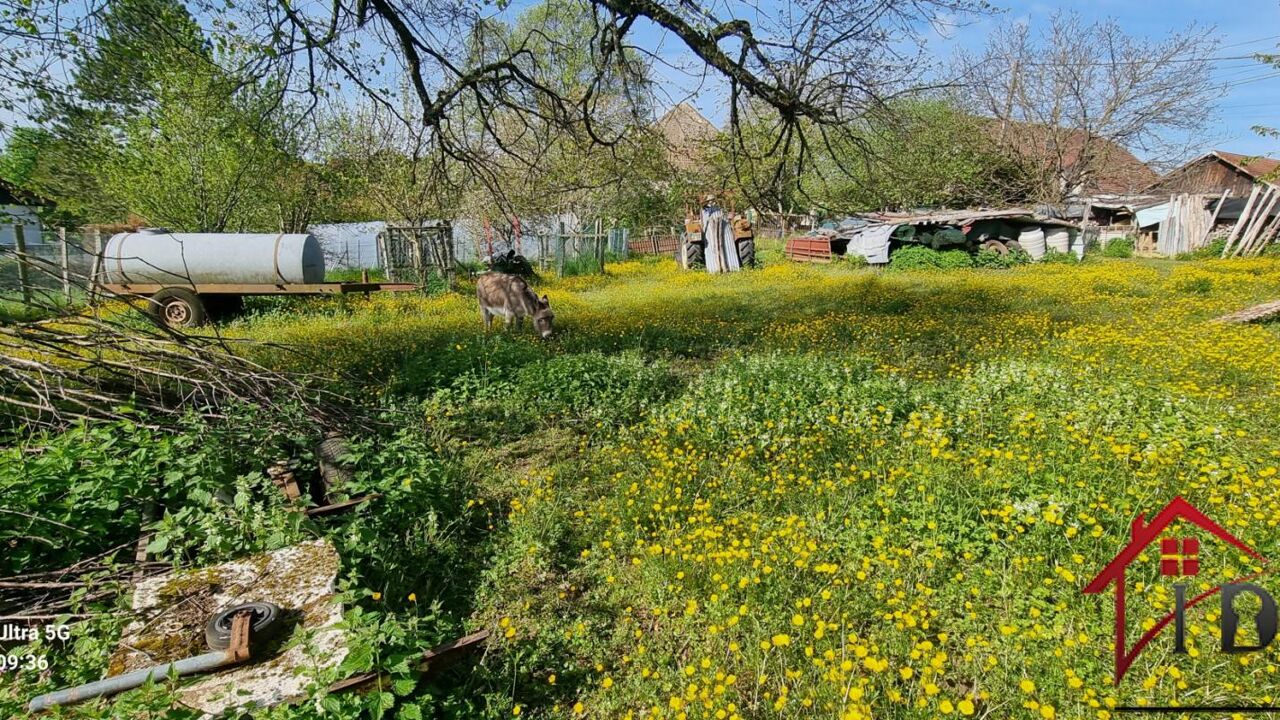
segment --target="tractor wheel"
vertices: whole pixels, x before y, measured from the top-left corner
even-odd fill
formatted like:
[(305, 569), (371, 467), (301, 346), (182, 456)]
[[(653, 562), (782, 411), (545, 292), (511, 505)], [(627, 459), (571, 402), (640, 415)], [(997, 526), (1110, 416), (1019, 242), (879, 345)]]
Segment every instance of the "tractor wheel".
[(184, 288), (164, 288), (149, 298), (149, 310), (156, 320), (172, 328), (194, 327), (204, 324), (207, 319), (207, 311), (200, 297), (195, 293)]
[(739, 258), (740, 266), (744, 268), (752, 268), (757, 266), (754, 238), (744, 238), (736, 240), (736, 246)]
[(270, 640), (283, 626), (283, 612), (279, 605), (265, 602), (255, 602), (228, 608), (210, 619), (205, 628), (205, 636), (208, 646), (214, 650), (225, 650), (230, 646), (232, 625), (235, 616), (245, 611), (252, 612), (251, 629), (251, 642), (255, 644)]
[(1003, 243), (997, 240), (987, 240), (980, 245), (980, 250), (992, 250), (998, 253), (1002, 256), (1007, 256), (1010, 252), (1008, 247)]
[(700, 268), (705, 267), (705, 248), (704, 243), (700, 242), (686, 242), (686, 263), (688, 268)]

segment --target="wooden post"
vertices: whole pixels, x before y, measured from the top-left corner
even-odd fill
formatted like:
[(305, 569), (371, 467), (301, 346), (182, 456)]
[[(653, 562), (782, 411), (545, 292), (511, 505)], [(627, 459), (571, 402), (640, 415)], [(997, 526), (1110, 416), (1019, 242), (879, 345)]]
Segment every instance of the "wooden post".
[(388, 245), (387, 240), (387, 236), (392, 230), (388, 227), (385, 231), (377, 234), (376, 239), (376, 248), (379, 263), (388, 281), (396, 282), (396, 274), (394, 270), (392, 262), (387, 250)]
[(72, 293), (70, 277), (69, 258), (69, 250), (65, 227), (60, 227), (58, 230), (60, 246), (60, 257), (61, 275), (64, 297), (68, 307), (72, 302)]
[(1261, 186), (1254, 185), (1239, 218), (1228, 237), (1221, 256), (1221, 257), (1226, 258), (1236, 239), (1239, 235), (1249, 214), (1256, 200)]
[(603, 274), (605, 270), (605, 237), (603, 233), (602, 219), (597, 219), (595, 226), (596, 232), (595, 238), (596, 240), (596, 255), (598, 266), (598, 273)]
[(88, 293), (88, 303), (91, 304), (95, 301), (99, 288), (98, 278), (102, 269), (103, 257), (103, 250), (101, 240), (101, 234), (99, 228), (91, 228), (89, 233), (93, 250), (93, 257), (90, 270)]
[(564, 222), (559, 221), (556, 239), (557, 243), (556, 257), (557, 265), (557, 277), (563, 277), (565, 269), (565, 245)]
[(26, 252), (25, 228), (20, 222), (14, 225), (15, 239), (15, 247), (18, 263), (18, 279), (24, 304), (30, 304), (32, 299), (28, 263)]
[[(1277, 193), (1276, 188), (1267, 185), (1267, 190), (1260, 198), (1259, 202), (1255, 207), (1254, 212), (1248, 219), (1247, 225), (1239, 238), (1239, 242), (1233, 251), (1231, 256), (1239, 256), (1247, 252), (1260, 221), (1266, 219), (1275, 200)], [(1241, 222), (1245, 222), (1246, 218), (1242, 215)]]
[(1273, 187), (1264, 202), (1259, 205), (1261, 212), (1255, 213), (1257, 217), (1252, 221), (1244, 236), (1242, 236), (1237, 252), (1243, 256), (1247, 256), (1253, 254), (1261, 233), (1266, 225), (1270, 222), (1270, 215), (1280, 198), (1280, 188)]

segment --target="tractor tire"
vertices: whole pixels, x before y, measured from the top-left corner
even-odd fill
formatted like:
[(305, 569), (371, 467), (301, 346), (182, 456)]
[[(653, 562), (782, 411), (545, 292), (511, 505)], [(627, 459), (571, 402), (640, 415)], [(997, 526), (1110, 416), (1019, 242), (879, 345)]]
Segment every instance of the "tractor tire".
[(208, 318), (207, 310), (199, 295), (185, 288), (163, 288), (149, 298), (149, 311), (157, 321), (171, 328), (195, 327), (204, 324)]
[(757, 266), (755, 244), (753, 236), (736, 240), (736, 247), (739, 258), (739, 263), (742, 268), (753, 268)]
[(241, 612), (248, 611), (252, 613), (251, 632), (251, 643), (256, 644), (269, 640), (276, 635), (283, 626), (283, 612), (279, 605), (265, 602), (255, 602), (227, 608), (210, 619), (205, 628), (205, 639), (210, 649), (217, 650), (224, 650), (230, 647), (232, 623), (235, 616)]
[(686, 242), (686, 264), (688, 268), (701, 268), (705, 267), (705, 246), (701, 241), (695, 242)]
[(1002, 242), (998, 240), (987, 240), (980, 245), (980, 250), (992, 250), (998, 253), (1002, 256), (1007, 256), (1011, 250)]

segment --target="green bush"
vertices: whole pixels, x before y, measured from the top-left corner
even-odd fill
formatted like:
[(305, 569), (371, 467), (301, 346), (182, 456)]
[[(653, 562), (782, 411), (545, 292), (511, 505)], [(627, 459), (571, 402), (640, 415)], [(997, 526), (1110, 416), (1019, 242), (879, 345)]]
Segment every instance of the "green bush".
[(1041, 259), (1041, 263), (1058, 264), (1074, 264), (1078, 262), (1076, 256), (1068, 252), (1063, 252), (1049, 248)]
[(908, 245), (897, 250), (890, 256), (889, 269), (899, 271), (939, 269), (947, 269), (963, 267), (972, 267), (973, 263), (967, 252), (960, 250), (939, 251), (922, 245)]
[(840, 257), (845, 265), (851, 268), (864, 268), (869, 266), (869, 263), (865, 257), (865, 256), (850, 253)]
[(939, 266), (944, 269), (969, 268), (974, 267), (974, 258), (967, 251), (959, 249), (944, 250), (940, 253)]
[(1195, 250), (1179, 253), (1175, 256), (1175, 260), (1182, 261), (1186, 261), (1206, 259), (1220, 258), (1226, 245), (1226, 238), (1219, 237), (1213, 240), (1205, 246)]
[(1119, 238), (1115, 238), (1109, 241), (1102, 250), (1102, 256), (1112, 258), (1129, 258), (1133, 256), (1135, 245), (1133, 238), (1127, 236)]
[(992, 249), (982, 248), (973, 258), (974, 267), (992, 269), (1005, 269), (1031, 262), (1031, 258), (1024, 250), (1015, 247), (1004, 254)]

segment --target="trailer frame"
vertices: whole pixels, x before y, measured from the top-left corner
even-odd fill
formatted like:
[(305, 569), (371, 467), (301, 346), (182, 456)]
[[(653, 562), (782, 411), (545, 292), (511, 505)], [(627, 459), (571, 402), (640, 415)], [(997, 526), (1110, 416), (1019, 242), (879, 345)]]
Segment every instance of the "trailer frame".
[(240, 306), (245, 296), (294, 295), (324, 296), (329, 295), (369, 294), (373, 292), (407, 292), (416, 290), (420, 287), (413, 283), (379, 282), (327, 282), (315, 283), (97, 283), (98, 291), (115, 297), (143, 299), (147, 301), (146, 311), (160, 322), (172, 327), (190, 327), (204, 324), (211, 308), (225, 310)]

